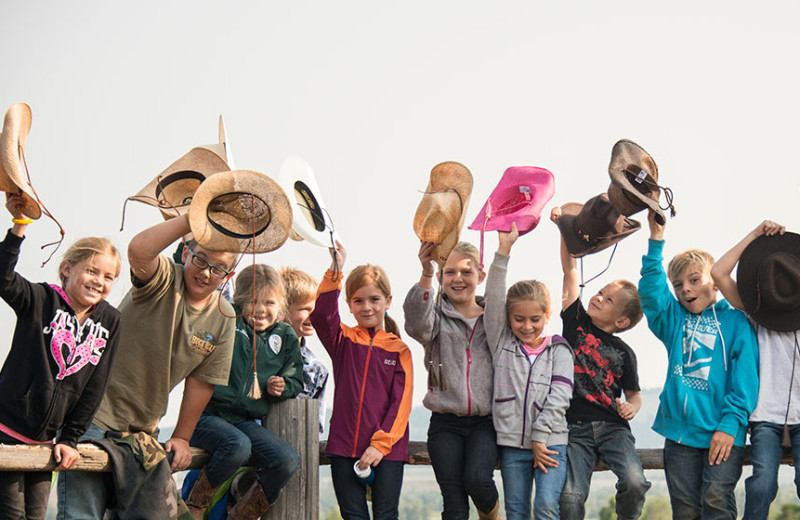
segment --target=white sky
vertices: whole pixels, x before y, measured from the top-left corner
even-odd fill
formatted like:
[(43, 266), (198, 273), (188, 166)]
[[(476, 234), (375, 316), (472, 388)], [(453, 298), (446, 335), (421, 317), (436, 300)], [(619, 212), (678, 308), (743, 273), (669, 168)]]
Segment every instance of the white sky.
[[(557, 302), (561, 284), (556, 227), (547, 221), (551, 205), (584, 200), (608, 187), (607, 165), (612, 145), (624, 136), (640, 143), (658, 162), (662, 183), (673, 188), (678, 216), (668, 223), (666, 255), (697, 246), (718, 256), (766, 216), (797, 230), (800, 179), (798, 159), (800, 8), (796, 2), (645, 2), (411, 1), (391, 5), (380, 2), (152, 2), (16, 2), (4, 4), (0, 33), (5, 65), (0, 90), (0, 110), (24, 100), (34, 114), (26, 154), (35, 189), (67, 231), (67, 243), (86, 235), (105, 235), (124, 251), (132, 235), (162, 218), (153, 207), (129, 203), (125, 231), (119, 231), (122, 202), (193, 146), (216, 142), (218, 113), (224, 115), (237, 166), (275, 176), (285, 157), (298, 154), (310, 163), (349, 255), (348, 268), (368, 261), (385, 267), (393, 285), (395, 303), (389, 314), (402, 321), (401, 301), (420, 273), (412, 218), (432, 165), (455, 159), (471, 169), (476, 182), (466, 223), (471, 222), (508, 165), (548, 167), (556, 177), (556, 192), (539, 227), (518, 242), (512, 254), (509, 282), (528, 277), (545, 281)], [(30, 280), (56, 281), (57, 260), (40, 269), (45, 256), (37, 247), (56, 238), (58, 229), (44, 218), (30, 227), (18, 270)], [(642, 387), (661, 386), (666, 368), (664, 350), (643, 324), (622, 336), (638, 354)], [(636, 280), (648, 233), (642, 212), (643, 230), (620, 243), (610, 271), (586, 289), (592, 293), (614, 277)], [(258, 257), (273, 266), (293, 264), (319, 277), (330, 261), (326, 250), (306, 243), (288, 242), (281, 250)], [(426, 381), (421, 347), (410, 341), (415, 360), (415, 404), (421, 404)], [(0, 356), (6, 355), (15, 316), (6, 306), (0, 307)], [(589, 276), (605, 267), (607, 252), (587, 258), (585, 269)], [(123, 274), (109, 300), (116, 305), (131, 285)], [(497, 244), (493, 233), (487, 237), (487, 265)], [(175, 399), (164, 425), (173, 423), (179, 399)], [(478, 244), (478, 233), (466, 230), (461, 237)], [(560, 333), (560, 319), (554, 317), (548, 331)]]

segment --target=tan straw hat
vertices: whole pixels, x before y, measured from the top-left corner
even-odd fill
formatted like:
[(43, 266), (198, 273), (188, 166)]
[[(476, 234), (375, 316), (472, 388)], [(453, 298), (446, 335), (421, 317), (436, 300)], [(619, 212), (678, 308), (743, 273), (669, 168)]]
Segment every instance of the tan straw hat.
[(164, 218), (168, 219), (187, 212), (195, 192), (203, 181), (210, 176), (220, 172), (229, 171), (234, 167), (232, 159), (222, 116), (219, 116), (219, 143), (195, 147), (183, 156), (174, 162), (158, 175), (136, 194), (127, 199), (138, 201), (159, 208)]
[(189, 209), (189, 221), (193, 237), (203, 248), (213, 251), (221, 251), (237, 253), (261, 253), (278, 249), (287, 239), (292, 229), (292, 211), (288, 198), (280, 185), (268, 176), (250, 170), (234, 170), (213, 175), (202, 183), (195, 193)]
[(21, 195), (25, 202), (23, 213), (31, 219), (38, 219), (42, 213), (28, 181), (23, 155), (26, 139), (30, 129), (32, 116), (30, 108), (26, 103), (16, 103), (9, 108), (5, 115), (2, 132), (0, 136), (0, 189), (9, 193)]
[(463, 226), (473, 185), (472, 175), (465, 166), (457, 162), (450, 161), (438, 164), (431, 171), (428, 185), (416, 212), (413, 225), (415, 233), (421, 241), (432, 242), (440, 244), (436, 252), (437, 262), (441, 267), (445, 264), (449, 254), (459, 241), (460, 232)]

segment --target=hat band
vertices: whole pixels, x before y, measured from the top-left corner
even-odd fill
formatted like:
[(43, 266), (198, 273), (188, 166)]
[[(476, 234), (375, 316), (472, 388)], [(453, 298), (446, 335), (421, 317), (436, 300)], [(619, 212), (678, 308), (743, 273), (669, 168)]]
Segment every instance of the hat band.
[[(193, 180), (197, 180), (202, 183), (206, 177), (199, 172), (188, 170), (173, 173), (167, 176), (163, 179), (159, 178), (155, 189), (155, 196), (159, 206), (163, 205), (166, 206), (174, 207), (174, 204), (160, 198), (163, 193), (165, 188), (171, 184), (180, 181), (189, 179)], [(188, 202), (181, 201), (181, 205), (186, 205)]]
[(311, 216), (313, 221), (314, 229), (319, 232), (323, 231), (326, 229), (324, 216), (322, 214), (320, 206), (309, 187), (301, 181), (296, 181), (294, 184), (294, 188), (295, 194), (299, 196), (304, 202), (303, 208), (306, 209)]
[[(263, 233), (269, 226), (271, 222), (271, 214), (269, 211), (265, 225), (259, 229), (254, 229), (253, 232), (244, 234), (235, 232), (214, 221), (209, 212), (211, 205), (209, 204), (206, 208), (206, 218), (212, 227), (224, 235), (237, 239), (250, 239)], [(232, 195), (249, 196), (258, 200), (268, 208), (268, 204), (262, 199), (255, 194), (243, 192), (228, 192), (215, 197), (218, 198), (223, 196)]]

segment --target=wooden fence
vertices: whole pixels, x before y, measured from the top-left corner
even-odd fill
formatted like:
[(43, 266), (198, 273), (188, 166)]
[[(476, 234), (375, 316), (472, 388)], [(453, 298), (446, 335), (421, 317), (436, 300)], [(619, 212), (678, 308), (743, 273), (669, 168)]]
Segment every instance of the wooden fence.
[[(318, 402), (314, 400), (293, 399), (272, 405), (265, 425), (291, 444), (297, 452), (301, 461), (300, 467), (284, 489), (281, 498), (262, 519), (319, 520), (319, 466), (331, 464), (325, 453), (326, 442), (319, 442), (318, 425)], [(48, 446), (0, 445), (0, 471), (51, 471), (56, 465), (52, 457), (52, 448)], [(110, 471), (111, 467), (106, 452), (91, 444), (79, 444), (78, 449), (83, 457), (72, 471)], [(639, 449), (639, 454), (645, 470), (663, 469), (663, 449)], [(409, 442), (409, 463), (413, 465), (430, 465), (430, 459), (425, 442)], [(190, 468), (200, 469), (209, 459), (209, 455), (201, 450), (193, 449), (193, 458)], [(791, 451), (787, 448), (783, 452), (782, 464), (789, 464), (793, 462)], [(605, 471), (609, 468), (599, 462), (594, 471)], [(745, 460), (746, 466), (751, 464), (748, 455)]]

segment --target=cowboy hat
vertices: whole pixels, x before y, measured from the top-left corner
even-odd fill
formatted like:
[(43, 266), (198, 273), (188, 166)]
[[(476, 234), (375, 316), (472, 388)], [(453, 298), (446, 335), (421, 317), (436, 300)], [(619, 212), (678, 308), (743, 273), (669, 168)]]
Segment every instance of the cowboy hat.
[(41, 209), (27, 179), (27, 175), (23, 157), (23, 152), (31, 124), (32, 114), (29, 106), (24, 103), (16, 103), (9, 108), (5, 115), (2, 132), (0, 136), (0, 189), (9, 193), (21, 195), (24, 201), (23, 214), (32, 219), (38, 219), (41, 215)]
[(792, 331), (800, 329), (800, 235), (789, 232), (782, 235), (761, 236), (752, 241), (741, 254), (737, 271), (737, 286), (744, 309), (757, 323), (768, 329), (778, 331)]
[(437, 263), (443, 267), (449, 254), (458, 242), (464, 222), (473, 184), (472, 175), (466, 167), (458, 162), (448, 161), (436, 165), (431, 171), (428, 184), (415, 214), (413, 225), (415, 233), (422, 241), (438, 243), (436, 250)]
[(203, 181), (210, 176), (217, 173), (231, 170), (234, 166), (222, 116), (219, 116), (219, 143), (200, 146), (194, 148), (174, 162), (159, 174), (136, 194), (127, 199), (138, 201), (159, 208), (165, 219), (184, 214), (188, 211), (193, 195)]
[(609, 201), (606, 194), (600, 194), (589, 199), (585, 204), (575, 203), (568, 203), (561, 206), (562, 214), (557, 223), (568, 251), (572, 257), (577, 258), (603, 250), (613, 245), (641, 228), (641, 224), (620, 214)]
[(552, 198), (555, 189), (553, 173), (543, 168), (522, 166), (507, 168), (500, 181), (489, 197), (473, 223), (468, 228), (473, 230), (490, 231), (494, 230), (511, 231), (511, 226), (515, 221), (520, 235), (527, 233), (538, 225), (544, 205)]
[(300, 157), (293, 156), (288, 158), (282, 163), (278, 176), (278, 181), (290, 199), (294, 214), (291, 238), (295, 240), (305, 240), (316, 245), (329, 248), (334, 247), (335, 241), (340, 239), (334, 230), (332, 221), (323, 200), (312, 169), (308, 163)]
[(614, 145), (608, 170), (611, 178), (611, 183), (608, 190), (608, 198), (614, 206), (622, 215), (629, 216), (645, 209), (649, 209), (655, 212), (656, 221), (663, 226), (667, 222), (662, 209), (659, 204), (660, 190), (664, 190), (668, 205), (673, 217), (675, 212), (672, 202), (672, 191), (668, 188), (663, 188), (658, 185), (659, 176), (657, 165), (651, 155), (632, 140), (622, 139)]
[(292, 228), (292, 210), (288, 199), (280, 185), (268, 176), (250, 170), (234, 170), (213, 175), (203, 182), (195, 193), (189, 208), (189, 221), (193, 237), (204, 249), (238, 253), (262, 253), (277, 249), (286, 241)]

